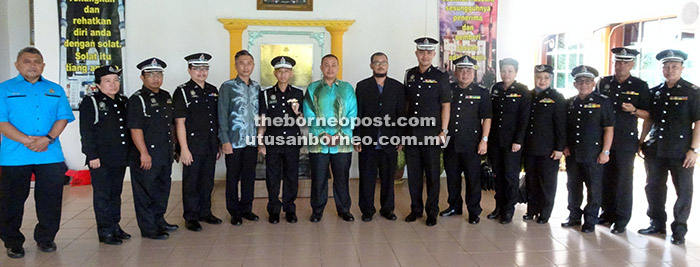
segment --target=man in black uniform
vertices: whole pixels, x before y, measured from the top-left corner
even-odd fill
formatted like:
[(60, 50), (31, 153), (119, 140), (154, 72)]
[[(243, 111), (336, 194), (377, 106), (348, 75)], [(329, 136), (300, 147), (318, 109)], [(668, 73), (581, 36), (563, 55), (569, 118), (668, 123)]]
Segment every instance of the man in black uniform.
[(121, 217), (121, 196), (125, 171), (128, 164), (128, 155), (131, 138), (126, 125), (127, 113), (126, 106), (128, 99), (120, 93), (120, 75), (123, 71), (115, 66), (102, 66), (95, 70), (95, 82), (99, 90), (84, 98), (80, 105), (80, 129), (82, 150), (86, 157), (86, 163), (89, 167), (93, 189), (93, 203), (99, 241), (106, 244), (115, 245), (122, 244), (122, 239), (129, 239), (131, 236), (122, 230), (119, 224)]
[[(566, 104), (567, 110), (567, 145), (563, 152), (566, 157), (566, 166), (568, 178), (567, 186), (568, 192), (568, 208), (570, 212), (567, 222), (561, 223), (562, 227), (569, 227), (581, 225), (581, 216), (584, 215), (584, 222), (580, 232), (588, 233), (593, 232), (598, 219), (598, 214), (602, 197), (602, 181), (603, 165), (609, 161), (610, 150), (614, 132), (614, 116), (612, 102), (606, 97), (593, 92), (595, 85), (595, 79), (598, 75), (597, 70), (588, 66), (580, 65), (573, 69), (571, 74), (575, 79), (574, 85), (580, 94), (567, 100)], [(587, 205), (581, 210), (583, 195), (582, 190), (585, 182), (587, 190)]]
[[(301, 136), (300, 128), (297, 122), (297, 118), (303, 117), (302, 112), (303, 91), (289, 83), (293, 73), (292, 69), (296, 64), (294, 59), (286, 56), (277, 56), (270, 62), (275, 69), (274, 74), (278, 81), (276, 85), (265, 89), (259, 94), (259, 113), (262, 123), (258, 125), (258, 137), (262, 139), (258, 144), (258, 152), (265, 155), (266, 167), (266, 183), (268, 194), (268, 203), (267, 208), (269, 215), (269, 223), (276, 224), (280, 219), (280, 209), (284, 209), (286, 222), (297, 223), (295, 199), (296, 200), (298, 189), (300, 143), (288, 144), (277, 144), (277, 140), (288, 140), (287, 138)], [(286, 119), (283, 126), (268, 122), (280, 119)], [(282, 201), (279, 200), (280, 184), (283, 180)]]
[(199, 220), (211, 224), (221, 224), (222, 220), (214, 216), (211, 211), (211, 195), (214, 184), (215, 167), (219, 154), (217, 103), (218, 92), (216, 87), (206, 82), (209, 71), (209, 62), (211, 55), (204, 53), (195, 53), (184, 58), (188, 63), (188, 72), (191, 79), (177, 88), (173, 96), (173, 104), (179, 150), (179, 159), (183, 166), (182, 182), (183, 200), (183, 216), (186, 221), (185, 225), (188, 230), (195, 231), (202, 231)]
[[(411, 198), (411, 213), (404, 219), (410, 223), (423, 216), (424, 207), (422, 198), (424, 173), (427, 192), (425, 208), (427, 215), (426, 225), (434, 226), (437, 222), (440, 181), (440, 145), (446, 142), (450, 111), (451, 93), (448, 75), (431, 65), (434, 57), (438, 41), (428, 37), (422, 37), (415, 40), (416, 46), (416, 55), (419, 65), (406, 71), (404, 83), (408, 118), (430, 118), (435, 121), (435, 125), (413, 127), (407, 132), (407, 136), (415, 137), (417, 143), (406, 145), (405, 156), (408, 172), (409, 190)], [(429, 144), (428, 140), (435, 141)]]
[(160, 240), (166, 239), (170, 236), (166, 231), (175, 231), (179, 226), (166, 223), (164, 217), (167, 207), (171, 184), (171, 176), (173, 156), (173, 112), (171, 96), (168, 92), (160, 88), (163, 81), (163, 71), (167, 64), (158, 58), (150, 58), (138, 64), (137, 68), (141, 70), (141, 79), (143, 83), (143, 87), (131, 96), (128, 103), (128, 116), (127, 125), (130, 130), (135, 149), (130, 150), (130, 168), (137, 221), (143, 237)]
[(602, 212), (599, 218), (598, 224), (614, 224), (610, 233), (617, 234), (625, 232), (626, 226), (630, 219), (632, 210), (634, 161), (638, 150), (638, 118), (647, 120), (649, 115), (650, 93), (647, 83), (640, 79), (630, 75), (630, 70), (635, 66), (635, 59), (639, 52), (633, 49), (619, 47), (611, 49), (615, 60), (614, 66), (615, 70), (614, 75), (603, 77), (597, 85), (597, 91), (602, 95), (606, 96), (613, 102), (615, 117), (615, 131), (611, 151), (610, 162), (605, 165), (603, 177), (603, 197), (601, 206)]
[(495, 192), (496, 208), (486, 217), (490, 219), (500, 218), (500, 224), (511, 223), (517, 198), (519, 179), (521, 167), (522, 153), (521, 147), (524, 141), (531, 105), (530, 93), (525, 85), (515, 81), (519, 63), (510, 57), (499, 62), (502, 81), (495, 84), (491, 90), (493, 113), (493, 122), (491, 126), (488, 149), (488, 157), (496, 176), (495, 180), (496, 184)]
[(527, 214), (523, 216), (523, 220), (532, 220), (537, 215), (537, 223), (542, 224), (547, 223), (552, 213), (557, 187), (557, 179), (560, 162), (566, 142), (566, 100), (562, 94), (550, 87), (553, 74), (553, 67), (549, 65), (538, 65), (534, 67), (535, 87), (531, 93), (532, 103), (529, 122), (525, 136), (524, 161), (526, 174), (527, 202)]
[(651, 89), (652, 97), (652, 105), (650, 109), (650, 119), (645, 122), (640, 140), (644, 139), (651, 128), (651, 138), (642, 146), (648, 178), (645, 189), (649, 206), (647, 213), (651, 220), (651, 224), (648, 228), (639, 230), (640, 234), (666, 233), (665, 225), (667, 217), (665, 210), (665, 205), (667, 193), (667, 177), (670, 170), (677, 197), (674, 207), (674, 220), (671, 226), (673, 233), (670, 243), (678, 245), (684, 244), (687, 231), (687, 222), (691, 208), (693, 189), (693, 172), (700, 148), (700, 88), (693, 84), (681, 78), (684, 62), (687, 58), (687, 54), (678, 50), (666, 50), (657, 54), (656, 58), (663, 64), (663, 75), (667, 81)]
[[(387, 141), (394, 136), (401, 136), (401, 128), (396, 125), (380, 125), (362, 125), (354, 129), (354, 135), (360, 138), (369, 137), (375, 144), (355, 144), (355, 150), (359, 152), (359, 169), (360, 175), (359, 198), (358, 204), (361, 210), (363, 221), (371, 221), (375, 212), (374, 199), (377, 173), (380, 178), (380, 215), (389, 220), (397, 220), (394, 211), (394, 175), (397, 164), (397, 152), (403, 146), (378, 142)], [(370, 58), (370, 67), (373, 71), (373, 76), (358, 82), (356, 86), (356, 93), (359, 119), (368, 118), (374, 119), (381, 118), (389, 118), (388, 123), (396, 123), (397, 119), (405, 116), (405, 107), (404, 86), (398, 81), (387, 76), (388, 66), (388, 56), (382, 52), (376, 52)]]
[(489, 90), (474, 82), (476, 60), (466, 55), (452, 61), (455, 65), (455, 76), (458, 81), (451, 85), (452, 89), (452, 97), (450, 117), (448, 130), (450, 139), (443, 155), (443, 160), (447, 177), (448, 201), (449, 207), (441, 212), (441, 216), (462, 215), (463, 200), (461, 195), (462, 189), (462, 174), (465, 174), (465, 197), (469, 214), (468, 223), (477, 224), (480, 220), (479, 216), (482, 210), (480, 205), (481, 195), (480, 174), (481, 156), (487, 153), (487, 144), (491, 121), (492, 110)]

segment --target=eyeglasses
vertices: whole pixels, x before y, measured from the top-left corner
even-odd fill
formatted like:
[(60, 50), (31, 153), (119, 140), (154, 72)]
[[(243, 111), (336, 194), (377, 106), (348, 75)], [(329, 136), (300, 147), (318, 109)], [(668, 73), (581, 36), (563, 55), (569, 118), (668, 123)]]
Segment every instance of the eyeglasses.
[(384, 66), (388, 65), (388, 61), (375, 61), (371, 63), (374, 65), (377, 66)]
[(148, 72), (143, 75), (147, 78), (163, 77), (163, 72)]
[(593, 83), (595, 81), (592, 79), (578, 79), (580, 80), (575, 80), (574, 83), (580, 85)]

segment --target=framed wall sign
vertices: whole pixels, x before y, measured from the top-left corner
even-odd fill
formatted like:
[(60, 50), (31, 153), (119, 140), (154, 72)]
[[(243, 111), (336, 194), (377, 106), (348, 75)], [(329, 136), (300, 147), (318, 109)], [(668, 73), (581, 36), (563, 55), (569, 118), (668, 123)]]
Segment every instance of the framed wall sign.
[(257, 0), (257, 10), (274, 10), (297, 11), (313, 11), (313, 0)]

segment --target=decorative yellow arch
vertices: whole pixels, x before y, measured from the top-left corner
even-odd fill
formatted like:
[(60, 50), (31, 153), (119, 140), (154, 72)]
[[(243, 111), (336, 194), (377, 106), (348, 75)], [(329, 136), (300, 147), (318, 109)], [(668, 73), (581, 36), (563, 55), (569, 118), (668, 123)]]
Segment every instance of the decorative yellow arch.
[(246, 19), (228, 19), (220, 18), (219, 20), (230, 35), (230, 75), (232, 79), (238, 75), (234, 65), (235, 63), (234, 57), (236, 52), (242, 50), (242, 35), (249, 25), (264, 26), (309, 27), (324, 27), (331, 34), (331, 53), (337, 56), (339, 60), (339, 66), (338, 79), (342, 79), (343, 55), (343, 35), (356, 20), (268, 20)]

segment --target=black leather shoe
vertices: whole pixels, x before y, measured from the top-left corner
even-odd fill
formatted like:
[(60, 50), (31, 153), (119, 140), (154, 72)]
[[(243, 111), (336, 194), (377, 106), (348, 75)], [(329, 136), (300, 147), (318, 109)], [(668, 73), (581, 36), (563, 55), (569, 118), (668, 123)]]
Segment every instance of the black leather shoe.
[(422, 214), (410, 213), (409, 215), (405, 217), (405, 221), (407, 222), (411, 222), (416, 221), (417, 218), (421, 218), (422, 216)]
[(538, 218), (536, 222), (539, 224), (544, 224), (548, 223), (548, 219), (547, 218), (539, 217)]
[(512, 222), (512, 217), (510, 216), (501, 216), (500, 220), (499, 221), (500, 224), (508, 224)]
[(581, 228), (581, 232), (586, 233), (590, 233), (594, 232), (595, 228), (595, 225), (593, 224), (584, 224)]
[(236, 217), (232, 217), (231, 222), (230, 222), (232, 225), (239, 226), (242, 224), (242, 218), (240, 217), (234, 216)]
[(40, 251), (47, 253), (53, 252), (56, 251), (57, 247), (56, 248), (56, 243), (52, 241), (47, 241), (49, 242), (45, 242), (37, 243), (37, 245)]
[(654, 226), (653, 225), (645, 229), (641, 229), (637, 231), (639, 232), (637, 233), (646, 235), (659, 234), (666, 234), (666, 230), (667, 229), (655, 226)]
[(287, 212), (285, 216), (287, 222), (290, 223), (295, 223), (299, 220), (298, 219), (295, 213), (291, 212)]
[(536, 217), (535, 216), (528, 213), (526, 213), (523, 217), (522, 216), (523, 220), (532, 220)]
[(581, 221), (579, 220), (574, 220), (570, 218), (567, 218), (567, 221), (566, 221), (562, 223), (561, 224), (562, 227), (570, 227), (577, 226), (581, 225)]
[(684, 237), (680, 237), (672, 236), (671, 239), (671, 243), (675, 245), (683, 245), (685, 243), (685, 239)]
[(397, 219), (397, 216), (392, 212), (381, 212), (380, 215), (386, 219), (389, 220), (393, 221)]
[(489, 214), (487, 216), (488, 219), (496, 219), (500, 217), (500, 210), (501, 209), (497, 208), (495, 209)]
[(362, 214), (362, 221), (367, 222), (372, 221), (373, 217), (373, 215), (371, 214)]
[(188, 220), (190, 221), (186, 221), (185, 225), (188, 230), (197, 232), (202, 231), (202, 227), (200, 223), (198, 221), (194, 220)]
[(99, 236), (99, 242), (104, 243), (110, 245), (120, 245), (123, 243), (122, 240), (113, 235), (107, 235), (105, 236)]
[(340, 213), (339, 216), (340, 217), (345, 221), (350, 222), (354, 221), (354, 217), (351, 213), (347, 212), (345, 213)]
[(124, 231), (124, 230), (120, 228), (114, 236), (122, 240), (127, 240), (131, 238), (132, 236)]
[(167, 232), (163, 231), (155, 233), (154, 234), (144, 235), (142, 236), (145, 238), (156, 240), (165, 240), (169, 238), (169, 234)]
[(243, 213), (241, 217), (246, 219), (250, 221), (257, 221), (259, 220), (259, 216), (252, 212), (245, 212), (247, 213)]
[(313, 222), (320, 222), (322, 218), (322, 214), (319, 214), (313, 213), (310, 218), (310, 221)]
[(433, 216), (428, 216), (426, 220), (426, 225), (429, 226), (435, 226), (437, 223), (437, 218)]
[(214, 225), (221, 224), (222, 222), (222, 220), (212, 214), (209, 215), (199, 219), (199, 220), (209, 224), (216, 224)]
[(160, 229), (164, 231), (171, 232), (176, 230), (180, 227), (178, 225), (170, 224), (166, 222), (166, 223), (160, 226)]
[(23, 248), (22, 247), (18, 247), (16, 248), (7, 248), (7, 256), (11, 258), (22, 258), (25, 256), (25, 252)]
[(456, 209), (452, 208), (448, 208), (440, 212), (439, 215), (442, 217), (447, 217), (455, 215), (461, 215), (463, 214), (461, 210)]
[(471, 224), (478, 224), (480, 221), (480, 217), (476, 216), (475, 217), (469, 216), (468, 223)]
[(611, 229), (611, 233), (614, 234), (620, 234), (625, 232), (626, 230), (626, 228), (625, 227), (621, 227), (615, 226)]
[(274, 224), (275, 224), (279, 223), (280, 219), (280, 215), (279, 213), (269, 214), (269, 223)]

